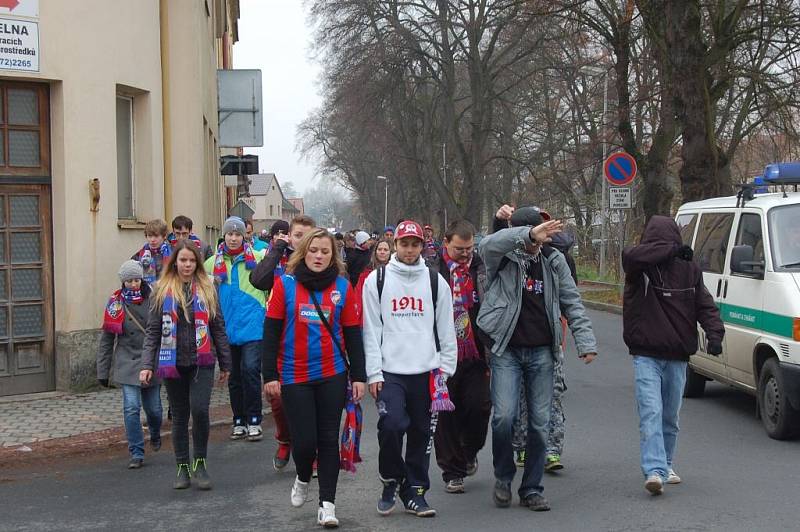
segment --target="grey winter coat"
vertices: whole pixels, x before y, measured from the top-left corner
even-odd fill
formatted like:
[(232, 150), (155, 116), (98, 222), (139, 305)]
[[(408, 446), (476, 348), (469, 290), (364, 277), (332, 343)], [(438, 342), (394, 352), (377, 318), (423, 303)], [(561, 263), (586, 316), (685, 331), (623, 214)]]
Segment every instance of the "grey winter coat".
[(146, 333), (137, 325), (135, 319), (145, 329), (148, 323), (150, 302), (148, 297), (140, 304), (124, 304), (125, 314), (122, 335), (117, 335), (103, 330), (101, 335), (97, 352), (97, 376), (99, 380), (108, 379), (113, 359), (114, 366), (113, 375), (113, 381), (119, 384), (140, 386), (139, 373), (142, 368), (142, 349)]
[[(488, 285), (478, 316), (477, 324), (494, 342), (491, 352), (499, 357), (505, 352), (520, 315), (524, 274), (524, 264), (514, 252), (515, 248), (523, 249), (526, 244), (531, 245), (530, 227), (517, 227), (500, 230), (486, 237), (480, 242), (479, 253), (485, 265)], [(558, 357), (563, 337), (559, 316), (565, 316), (578, 348), (579, 354), (596, 353), (597, 347), (590, 320), (587, 316), (580, 296), (563, 253), (547, 245), (542, 251), (545, 307), (553, 338), (552, 353)]]

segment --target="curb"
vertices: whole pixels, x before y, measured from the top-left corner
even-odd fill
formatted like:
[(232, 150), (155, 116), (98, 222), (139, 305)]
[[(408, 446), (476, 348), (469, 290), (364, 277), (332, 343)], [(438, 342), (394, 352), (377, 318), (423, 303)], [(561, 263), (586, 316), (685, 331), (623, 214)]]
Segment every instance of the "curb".
[(622, 315), (623, 311), (623, 307), (622, 306), (592, 301), (583, 299), (583, 305), (587, 308), (591, 309), (615, 314)]

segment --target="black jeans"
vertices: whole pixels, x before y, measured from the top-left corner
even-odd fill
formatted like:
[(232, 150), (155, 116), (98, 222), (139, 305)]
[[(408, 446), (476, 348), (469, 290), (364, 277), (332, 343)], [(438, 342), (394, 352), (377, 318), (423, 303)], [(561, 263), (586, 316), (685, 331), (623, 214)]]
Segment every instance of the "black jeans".
[(445, 482), (466, 476), (468, 463), (474, 461), (478, 453), (483, 447), (486, 441), (491, 413), (490, 382), (487, 365), (482, 359), (459, 361), (455, 374), (447, 382), (450, 397), (456, 408), (454, 412), (440, 412), (435, 437), (436, 460), (443, 473), (442, 477)]
[(262, 421), (261, 342), (261, 341), (254, 341), (239, 345), (231, 345), (232, 367), (228, 382), (229, 393), (234, 425), (260, 425)]
[[(431, 486), (428, 475), (431, 447), (431, 398), (429, 385), (430, 373), (411, 375), (403, 375), (388, 373), (383, 371), (384, 381), (382, 389), (377, 398), (377, 405), (379, 417), (378, 426), (379, 454), (379, 475), (386, 480), (396, 480), (404, 486), (421, 487), (426, 490)], [(406, 440), (405, 461), (402, 453), (404, 436)]]
[(340, 461), (339, 454), (339, 434), (342, 412), (345, 405), (347, 374), (343, 373), (332, 377), (307, 383), (291, 384), (282, 386), (281, 393), (285, 414), (289, 425), (292, 445), (292, 454), (298, 477), (302, 482), (308, 482), (312, 474), (312, 465), (315, 458), (318, 462), (319, 500), (334, 503), (338, 478)]
[(209, 409), (214, 377), (214, 367), (177, 366), (180, 375), (180, 379), (164, 379), (168, 397), (173, 416), (172, 423), (172, 440), (177, 464), (190, 463), (188, 425), (190, 414), (192, 419), (192, 436), (194, 452), (194, 458), (206, 458), (209, 433)]

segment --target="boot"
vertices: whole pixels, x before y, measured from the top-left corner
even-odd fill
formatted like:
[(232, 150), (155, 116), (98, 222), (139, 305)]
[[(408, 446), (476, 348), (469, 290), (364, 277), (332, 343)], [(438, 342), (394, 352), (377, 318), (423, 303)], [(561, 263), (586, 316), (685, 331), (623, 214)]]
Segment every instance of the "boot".
[(177, 477), (174, 484), (174, 489), (185, 489), (189, 488), (191, 483), (190, 478), (191, 476), (190, 471), (190, 467), (188, 463), (179, 463), (178, 466)]
[(206, 462), (205, 458), (196, 458), (193, 467), (193, 474), (197, 488), (201, 490), (209, 490), (212, 488), (212, 484), (206, 468)]

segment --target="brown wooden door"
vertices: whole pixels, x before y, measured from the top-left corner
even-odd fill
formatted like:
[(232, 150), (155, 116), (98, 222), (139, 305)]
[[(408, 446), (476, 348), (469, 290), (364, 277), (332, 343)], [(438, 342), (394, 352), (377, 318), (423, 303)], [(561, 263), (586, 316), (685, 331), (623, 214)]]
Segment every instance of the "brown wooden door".
[(0, 396), (54, 390), (55, 384), (54, 326), (52, 271), (52, 221), (50, 188), (48, 92), (46, 84), (21, 83), (0, 81)]

